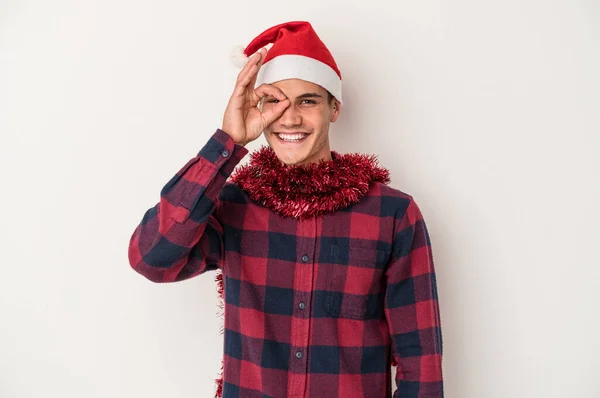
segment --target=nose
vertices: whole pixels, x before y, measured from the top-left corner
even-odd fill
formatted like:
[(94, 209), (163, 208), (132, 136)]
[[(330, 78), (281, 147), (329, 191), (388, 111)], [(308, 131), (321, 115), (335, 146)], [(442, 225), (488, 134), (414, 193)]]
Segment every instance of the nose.
[(302, 125), (302, 118), (300, 113), (293, 104), (289, 104), (291, 105), (284, 111), (279, 120), (280, 123), (283, 127), (288, 128), (297, 127)]

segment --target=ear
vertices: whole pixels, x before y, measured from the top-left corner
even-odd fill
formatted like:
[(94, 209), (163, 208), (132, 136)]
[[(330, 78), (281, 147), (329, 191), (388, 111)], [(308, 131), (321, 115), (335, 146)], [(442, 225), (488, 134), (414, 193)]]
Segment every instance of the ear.
[(331, 106), (330, 121), (331, 123), (335, 122), (338, 118), (341, 111), (341, 104), (338, 100), (334, 98), (330, 106)]

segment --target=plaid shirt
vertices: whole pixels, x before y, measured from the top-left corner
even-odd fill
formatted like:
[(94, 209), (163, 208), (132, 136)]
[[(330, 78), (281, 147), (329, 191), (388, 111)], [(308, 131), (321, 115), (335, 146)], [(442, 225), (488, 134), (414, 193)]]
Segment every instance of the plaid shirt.
[(131, 237), (129, 252), (130, 265), (139, 273), (154, 282), (172, 282), (187, 279), (211, 270), (222, 269), (224, 284), (224, 398), (305, 397), (373, 397), (392, 397), (391, 372), (392, 355), (398, 365), (395, 398), (443, 398), (442, 367), (442, 343), (435, 274), (429, 237), (421, 212), (411, 196), (381, 183), (375, 183), (359, 203), (337, 212), (305, 220), (280, 217), (268, 209), (250, 201), (247, 194), (227, 179), (249, 150), (236, 144), (225, 132), (218, 129), (202, 149), (162, 189), (159, 203), (147, 211)]

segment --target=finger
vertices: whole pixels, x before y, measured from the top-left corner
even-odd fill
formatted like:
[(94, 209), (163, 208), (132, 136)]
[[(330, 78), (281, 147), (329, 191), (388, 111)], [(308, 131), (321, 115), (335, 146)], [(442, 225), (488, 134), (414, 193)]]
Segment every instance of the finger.
[[(243, 76), (239, 77), (237, 82), (232, 96), (236, 97), (240, 97), (245, 96), (248, 90), (249, 85), (254, 75), (252, 73), (248, 73)], [(255, 65), (249, 69), (250, 72), (255, 71), (257, 65)]]
[(253, 89), (256, 83), (256, 78), (257, 80), (258, 73), (264, 62), (265, 56), (266, 58), (267, 51), (265, 48), (261, 48), (258, 53), (260, 54), (260, 58), (257, 63), (257, 68), (255, 72), (253, 68), (251, 73), (252, 77), (247, 87), (251, 89)]
[(262, 51), (258, 51), (250, 57), (247, 63), (238, 75), (237, 82), (240, 82), (241, 80), (245, 80), (248, 75), (257, 73), (256, 69), (259, 63), (262, 61), (264, 53)]
[(247, 95), (251, 97), (251, 91), (254, 87), (258, 72), (266, 54), (266, 49), (263, 48), (257, 52), (252, 56), (247, 64), (238, 76), (235, 88), (232, 96), (237, 97), (243, 97)]
[(281, 101), (287, 98), (283, 91), (277, 87), (269, 84), (263, 84), (257, 88), (253, 92), (253, 97), (252, 95), (253, 102), (257, 104), (263, 98), (270, 95), (277, 99)]
[(265, 124), (263, 130), (265, 129), (281, 116), (284, 112), (290, 105), (290, 101), (286, 98), (278, 103), (273, 107), (271, 107), (265, 111), (261, 113), (262, 118)]
[(262, 57), (262, 53), (259, 51), (254, 54), (249, 58), (247, 63), (246, 64), (239, 73), (238, 77), (244, 76), (243, 75), (247, 74), (248, 70), (258, 63), (259, 61)]

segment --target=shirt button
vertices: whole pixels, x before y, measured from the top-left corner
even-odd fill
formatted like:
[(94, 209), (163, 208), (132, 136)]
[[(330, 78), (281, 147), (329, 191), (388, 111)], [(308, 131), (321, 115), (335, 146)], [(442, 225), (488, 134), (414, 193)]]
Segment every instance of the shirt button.
[(303, 357), (303, 353), (301, 351), (297, 351), (295, 355), (297, 357), (295, 358), (301, 359)]
[(300, 302), (298, 305), (298, 307), (302, 310), (304, 310), (306, 306), (304, 302)]
[(228, 157), (229, 155), (229, 151), (225, 150), (222, 152), (222, 156), (224, 157)]
[(303, 261), (301, 262), (307, 263), (309, 259), (307, 255), (303, 255), (301, 259)]

